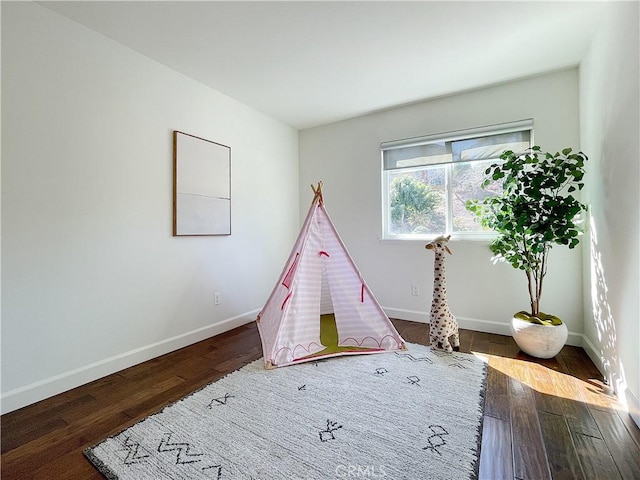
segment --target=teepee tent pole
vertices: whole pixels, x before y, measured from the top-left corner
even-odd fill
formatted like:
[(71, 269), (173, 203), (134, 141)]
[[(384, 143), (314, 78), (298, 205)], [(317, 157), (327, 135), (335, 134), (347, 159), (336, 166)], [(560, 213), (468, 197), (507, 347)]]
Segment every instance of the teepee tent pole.
[(323, 195), (322, 190), (323, 182), (319, 181), (317, 185), (317, 187), (314, 187), (312, 183), (311, 188), (312, 189), (314, 193), (314, 197), (312, 201), (312, 205), (315, 205), (317, 202), (319, 205), (323, 205)]

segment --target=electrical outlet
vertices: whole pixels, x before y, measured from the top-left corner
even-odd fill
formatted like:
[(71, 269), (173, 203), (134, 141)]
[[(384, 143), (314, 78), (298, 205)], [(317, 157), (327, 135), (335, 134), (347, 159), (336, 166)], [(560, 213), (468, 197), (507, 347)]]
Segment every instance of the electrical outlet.
[(420, 289), (419, 284), (413, 283), (411, 285), (411, 291), (413, 296), (419, 296), (420, 294)]
[(220, 305), (221, 301), (221, 296), (220, 292), (215, 292), (214, 295), (214, 305)]

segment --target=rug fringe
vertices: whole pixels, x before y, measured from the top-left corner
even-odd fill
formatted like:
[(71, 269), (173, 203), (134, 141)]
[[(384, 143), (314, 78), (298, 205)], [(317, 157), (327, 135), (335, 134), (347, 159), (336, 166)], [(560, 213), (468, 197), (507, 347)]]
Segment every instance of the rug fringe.
[(483, 374), (483, 379), (480, 392), (479, 406), (480, 412), (480, 420), (477, 428), (476, 437), (477, 441), (476, 454), (476, 459), (474, 463), (472, 473), (469, 478), (471, 480), (476, 480), (479, 478), (479, 474), (481, 454), (482, 439), (486, 397), (486, 393), (488, 382), (488, 358), (484, 365)]

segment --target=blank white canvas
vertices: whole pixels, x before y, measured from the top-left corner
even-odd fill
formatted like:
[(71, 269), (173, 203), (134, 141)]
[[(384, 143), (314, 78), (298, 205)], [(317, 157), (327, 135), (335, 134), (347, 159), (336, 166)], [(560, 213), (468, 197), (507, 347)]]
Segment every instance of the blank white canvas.
[(230, 234), (230, 148), (219, 144), (184, 134), (176, 131), (176, 176), (176, 235)]

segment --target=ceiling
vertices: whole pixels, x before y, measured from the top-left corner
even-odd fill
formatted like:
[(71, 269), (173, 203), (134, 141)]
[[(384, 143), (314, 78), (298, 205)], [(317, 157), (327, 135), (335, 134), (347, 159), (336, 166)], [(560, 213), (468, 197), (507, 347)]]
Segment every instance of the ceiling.
[(352, 1), (247, 2), (183, 1), (81, 1), (59, 2), (46, 1), (41, 4), (222, 93), (298, 129), (304, 129), (392, 107), (562, 69), (578, 65), (588, 49), (589, 43), (607, 2), (561, 1), (515, 1), (509, 2), (461, 1)]

